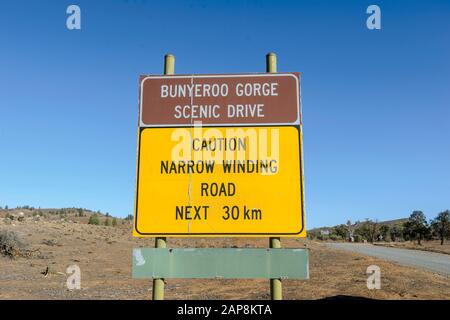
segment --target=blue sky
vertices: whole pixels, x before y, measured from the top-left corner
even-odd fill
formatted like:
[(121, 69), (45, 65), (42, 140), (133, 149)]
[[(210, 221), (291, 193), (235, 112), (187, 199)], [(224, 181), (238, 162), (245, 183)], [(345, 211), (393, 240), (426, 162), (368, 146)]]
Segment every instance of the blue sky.
[[(278, 56), (278, 72), (302, 72), (302, 88), (307, 228), (366, 218), (391, 219), (407, 216), (413, 209), (422, 209), (430, 219), (439, 211), (450, 208), (450, 2), (446, 1), (184, 1), (131, 1), (1, 1), (0, 9), (0, 206), (30, 205), (45, 207), (84, 207), (122, 216), (132, 213), (134, 198), (138, 86), (138, 75), (162, 73), (164, 53), (171, 52), (176, 56), (176, 73), (236, 73), (265, 71), (265, 54), (273, 50)], [(81, 7), (82, 30), (69, 31), (66, 27), (66, 7), (74, 3)], [(366, 9), (369, 4), (380, 5), (382, 17), (382, 30), (368, 30)]]

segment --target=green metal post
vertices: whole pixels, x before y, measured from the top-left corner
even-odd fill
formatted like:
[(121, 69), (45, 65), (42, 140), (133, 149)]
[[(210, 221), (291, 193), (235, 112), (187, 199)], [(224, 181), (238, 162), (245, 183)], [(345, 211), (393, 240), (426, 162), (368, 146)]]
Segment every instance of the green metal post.
[[(153, 287), (152, 296), (153, 300), (164, 300), (164, 279), (153, 279)], [(165, 54), (164, 73), (166, 75), (173, 75), (175, 66), (175, 57), (171, 54)], [(157, 237), (155, 240), (155, 248), (166, 248), (166, 237)]]
[[(282, 284), (281, 279), (271, 279), (270, 282), (270, 287), (271, 299), (274, 300), (282, 300)], [(271, 237), (270, 240), (270, 248), (281, 248), (281, 243), (280, 238)]]
[[(281, 279), (270, 279), (270, 292), (272, 300), (282, 300), (282, 286)], [(277, 73), (277, 59), (275, 53), (268, 53), (266, 56), (266, 72), (271, 73)], [(271, 237), (269, 240), (269, 244), (270, 248), (281, 248), (281, 243), (280, 238)]]
[(172, 75), (174, 74), (175, 64), (175, 57), (171, 54), (166, 54), (165, 57), (164, 74), (167, 75)]

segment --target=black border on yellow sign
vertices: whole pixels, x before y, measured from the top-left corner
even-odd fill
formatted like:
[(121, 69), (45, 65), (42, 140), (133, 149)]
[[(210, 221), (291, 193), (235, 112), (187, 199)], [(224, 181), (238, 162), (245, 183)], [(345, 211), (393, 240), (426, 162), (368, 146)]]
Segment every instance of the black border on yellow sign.
[[(300, 209), (301, 215), (301, 228), (298, 232), (290, 233), (253, 233), (249, 232), (241, 233), (170, 233), (163, 232), (155, 233), (144, 233), (139, 231), (137, 226), (138, 216), (139, 178), (140, 161), (141, 141), (141, 135), (144, 130), (161, 129), (160, 127), (139, 127), (137, 162), (136, 188), (134, 221), (134, 229), (139, 235), (146, 236), (219, 236), (251, 236), (294, 236), (302, 233), (305, 226), (304, 215), (305, 217), (304, 206), (304, 195), (303, 188), (304, 190), (303, 167), (303, 159), (302, 154), (303, 142), (300, 134), (301, 130), (301, 125), (290, 125), (264, 124), (262, 125), (236, 125), (232, 127), (251, 127), (255, 128), (262, 127), (292, 127), (296, 128), (298, 133), (299, 149), (300, 182), (300, 192), (301, 204)], [(168, 126), (162, 128), (191, 128), (188, 126)], [(206, 128), (220, 128), (224, 126), (216, 125), (218, 126), (209, 126)]]

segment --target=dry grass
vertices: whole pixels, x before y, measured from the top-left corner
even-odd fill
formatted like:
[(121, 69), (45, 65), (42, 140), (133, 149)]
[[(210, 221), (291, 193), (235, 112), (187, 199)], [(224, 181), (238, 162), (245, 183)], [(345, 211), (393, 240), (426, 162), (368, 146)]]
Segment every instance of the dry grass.
[(418, 250), (428, 251), (446, 254), (450, 254), (450, 242), (446, 241), (443, 246), (439, 243), (441, 242), (437, 240), (431, 241), (422, 241), (421, 245), (418, 245), (417, 242), (409, 242), (411, 241), (403, 242), (393, 242), (375, 243), (375, 245), (379, 245), (383, 246), (400, 248)]
[[(97, 226), (78, 223), (51, 220), (34, 221), (27, 219), (10, 226), (0, 222), (0, 229), (19, 231), (30, 245), (32, 250), (40, 250), (40, 255), (27, 258), (9, 259), (0, 257), (0, 299), (151, 299), (151, 280), (135, 280), (131, 278), (132, 247), (153, 247), (155, 240), (132, 238), (130, 225), (120, 225), (116, 227)], [(305, 281), (289, 280), (283, 281), (284, 299), (316, 299), (339, 296), (352, 296), (382, 299), (450, 299), (450, 278), (427, 271), (402, 266), (375, 258), (331, 249), (320, 243), (291, 239), (282, 239), (283, 247), (298, 247), (310, 249), (310, 279)], [(165, 293), (167, 299), (269, 299), (269, 280), (194, 280), (190, 279), (176, 280), (167, 280)], [(196, 238), (190, 239), (168, 238), (168, 247), (268, 247), (268, 239), (228, 238)], [(368, 290), (366, 286), (366, 268), (374, 263), (381, 268), (382, 278), (382, 290)], [(81, 269), (81, 290), (70, 291), (66, 289), (66, 267), (76, 263)], [(48, 239), (58, 240), (56, 245), (49, 244)], [(48, 266), (49, 273), (45, 278), (42, 273)]]

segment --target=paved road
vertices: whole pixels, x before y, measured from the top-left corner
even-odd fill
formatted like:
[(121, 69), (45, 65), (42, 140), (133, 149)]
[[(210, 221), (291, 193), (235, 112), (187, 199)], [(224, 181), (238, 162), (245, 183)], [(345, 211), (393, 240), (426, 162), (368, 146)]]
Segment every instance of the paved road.
[(386, 260), (394, 261), (400, 264), (428, 269), (444, 275), (450, 276), (450, 255), (424, 251), (404, 249), (384, 247), (367, 244), (337, 243), (329, 243), (328, 245), (335, 248), (354, 252), (376, 257)]

